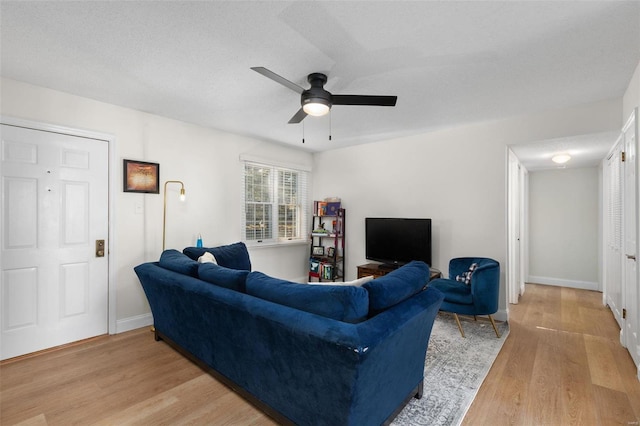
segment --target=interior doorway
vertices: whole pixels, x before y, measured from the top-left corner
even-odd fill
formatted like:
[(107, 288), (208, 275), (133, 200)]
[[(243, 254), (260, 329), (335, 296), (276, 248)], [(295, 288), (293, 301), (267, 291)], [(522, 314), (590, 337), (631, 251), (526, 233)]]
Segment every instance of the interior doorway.
[(527, 241), (527, 184), (527, 171), (518, 159), (511, 149), (507, 149), (508, 162), (507, 173), (507, 204), (508, 208), (507, 217), (507, 246), (508, 254), (507, 277), (507, 304), (517, 304), (520, 296), (524, 294), (528, 260)]

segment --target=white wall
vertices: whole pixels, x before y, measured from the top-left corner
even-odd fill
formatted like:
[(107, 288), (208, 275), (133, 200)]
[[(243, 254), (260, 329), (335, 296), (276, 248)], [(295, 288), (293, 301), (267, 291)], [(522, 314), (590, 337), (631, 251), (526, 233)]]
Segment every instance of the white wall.
[(529, 273), (528, 282), (594, 290), (598, 289), (598, 246), (599, 214), (598, 208), (599, 184), (599, 174), (598, 167), (590, 168), (568, 169), (530, 172), (529, 177)]
[[(238, 156), (245, 154), (311, 167), (313, 158), (309, 153), (263, 141), (239, 136), (59, 92), (2, 78), (0, 115), (111, 134), (116, 136), (116, 162), (111, 171), (122, 177), (122, 158), (160, 162), (161, 185), (167, 180), (183, 180), (188, 200), (183, 204), (177, 200), (179, 186), (168, 187), (167, 230), (167, 248), (181, 248), (195, 244), (196, 235), (201, 232), (206, 246), (237, 242), (241, 239), (241, 168)], [(116, 230), (116, 241), (111, 242), (112, 258), (116, 263), (117, 320), (119, 332), (136, 325), (129, 320), (142, 317), (144, 322), (149, 319), (149, 306), (132, 268), (139, 263), (158, 260), (162, 246), (162, 222), (163, 194), (146, 194), (123, 193), (121, 178), (117, 178), (115, 216), (112, 223)], [(296, 279), (307, 274), (308, 248), (305, 244), (282, 248), (268, 248), (252, 249), (250, 253), (254, 268), (283, 278)], [(135, 214), (136, 204), (143, 204), (143, 214)]]
[(347, 211), (346, 247), (347, 251), (347, 279), (355, 278), (357, 265), (365, 263), (364, 248), (364, 218), (368, 216), (426, 217), (433, 218), (433, 265), (446, 273), (450, 258), (469, 255), (495, 258), (501, 265), (501, 298), (500, 307), (503, 317), (506, 309), (505, 294), (506, 238), (506, 146), (512, 144), (615, 130), (621, 127), (621, 100), (617, 99), (555, 111), (485, 123), (467, 125), (419, 135), (314, 154), (314, 170), (313, 193), (315, 200), (330, 196), (340, 196)]
[[(618, 99), (486, 123), (467, 125), (445, 130), (311, 155), (295, 149), (164, 118), (2, 78), (1, 82), (0, 114), (7, 116), (112, 134), (116, 136), (117, 163), (112, 171), (121, 176), (121, 160), (125, 158), (160, 162), (162, 180), (177, 179), (184, 180), (188, 197), (185, 204), (169, 204), (167, 246), (179, 248), (192, 244), (200, 231), (207, 246), (240, 240), (240, 187), (238, 156), (242, 154), (257, 155), (290, 163), (313, 164), (313, 199), (340, 195), (347, 210), (347, 279), (355, 278), (357, 265), (364, 262), (364, 216), (430, 217), (434, 220), (433, 265), (446, 271), (449, 258), (466, 255), (492, 256), (502, 264), (502, 286), (501, 309), (504, 310), (504, 274), (506, 250), (506, 145), (621, 129), (622, 102)], [(127, 319), (149, 314), (148, 305), (132, 268), (141, 262), (158, 259), (161, 250), (162, 195), (122, 193), (119, 187), (117, 191), (114, 222), (116, 236), (114, 257), (116, 264), (117, 318), (125, 329)], [(284, 278), (296, 279), (307, 274), (307, 246), (251, 249), (253, 268)], [(135, 214), (136, 203), (143, 203), (144, 214)], [(632, 96), (640, 98), (637, 88)]]
[(626, 91), (623, 97), (623, 118), (622, 116), (623, 124), (630, 117), (632, 113), (634, 108), (640, 106), (640, 61), (630, 81)]

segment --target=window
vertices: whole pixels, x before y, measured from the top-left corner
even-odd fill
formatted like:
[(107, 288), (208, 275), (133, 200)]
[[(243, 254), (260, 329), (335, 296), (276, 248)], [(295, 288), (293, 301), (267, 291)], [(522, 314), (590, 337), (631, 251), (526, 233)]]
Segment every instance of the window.
[(267, 242), (280, 242), (296, 240), (305, 240), (307, 219), (307, 172), (251, 162), (244, 162), (244, 238), (246, 242), (262, 243)]

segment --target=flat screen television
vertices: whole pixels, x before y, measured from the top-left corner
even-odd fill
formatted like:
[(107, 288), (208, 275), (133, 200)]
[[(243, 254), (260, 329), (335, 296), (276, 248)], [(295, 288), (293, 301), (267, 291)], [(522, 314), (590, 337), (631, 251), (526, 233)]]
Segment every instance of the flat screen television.
[(421, 260), (431, 266), (431, 219), (399, 218), (370, 218), (365, 218), (365, 253), (366, 259), (381, 262), (386, 266), (397, 267), (414, 260)]

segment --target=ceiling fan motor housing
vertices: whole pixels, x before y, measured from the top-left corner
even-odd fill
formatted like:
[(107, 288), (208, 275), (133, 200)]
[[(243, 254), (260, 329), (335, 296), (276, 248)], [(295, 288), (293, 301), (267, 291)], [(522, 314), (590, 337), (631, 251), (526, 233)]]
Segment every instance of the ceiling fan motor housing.
[(308, 75), (308, 81), (311, 86), (309, 89), (303, 91), (301, 98), (301, 105), (303, 106), (309, 103), (319, 103), (331, 107), (332, 103), (331, 93), (325, 90), (323, 87), (327, 80), (327, 75), (320, 73), (313, 73)]

